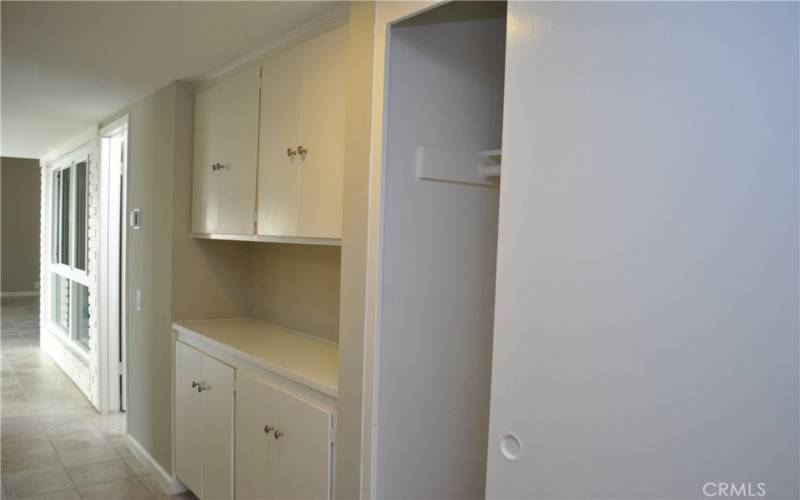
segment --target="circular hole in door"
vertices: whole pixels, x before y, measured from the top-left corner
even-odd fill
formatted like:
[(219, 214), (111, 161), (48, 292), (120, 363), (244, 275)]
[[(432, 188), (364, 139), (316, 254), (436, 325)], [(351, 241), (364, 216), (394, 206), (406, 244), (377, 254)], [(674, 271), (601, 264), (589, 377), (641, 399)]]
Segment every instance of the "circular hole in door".
[(500, 451), (507, 460), (514, 461), (520, 457), (523, 451), (522, 444), (518, 436), (512, 432), (505, 432), (501, 438), (500, 443)]

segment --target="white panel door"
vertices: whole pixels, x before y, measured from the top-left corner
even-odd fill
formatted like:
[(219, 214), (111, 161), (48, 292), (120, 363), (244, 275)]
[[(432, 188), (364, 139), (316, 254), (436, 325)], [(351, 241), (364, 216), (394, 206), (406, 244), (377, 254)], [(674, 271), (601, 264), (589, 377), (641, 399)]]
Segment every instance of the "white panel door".
[(218, 195), (218, 172), (213, 167), (222, 155), (221, 123), (218, 119), (222, 90), (221, 86), (215, 86), (197, 92), (195, 99), (195, 107), (193, 145), (194, 150), (193, 161), (192, 231), (202, 233), (212, 233), (216, 231), (218, 223), (217, 203)]
[(302, 56), (296, 49), (282, 53), (265, 63), (262, 79), (260, 149), (258, 185), (258, 235), (296, 236), (298, 231), (298, 220), (301, 158), (295, 153), (300, 143), (301, 94)]
[(261, 382), (239, 371), (237, 376), (236, 421), (236, 497), (240, 499), (285, 499), (294, 498), (325, 499), (330, 497), (332, 446), (330, 440), (332, 413), (313, 405), (269, 384)]
[(197, 391), (198, 384), (202, 382), (202, 361), (203, 355), (198, 351), (178, 341), (175, 348), (175, 458), (176, 476), (190, 489), (200, 495), (203, 485), (203, 437), (205, 432), (201, 407), (201, 393)]
[(233, 447), (234, 423), (233, 419), (234, 405), (234, 369), (204, 354), (202, 361), (203, 388), (201, 393), (202, 411), (193, 417), (203, 422), (202, 440), (203, 479), (202, 496), (203, 500), (220, 499), (229, 499), (233, 497)]
[(764, 483), (767, 498), (798, 498), (798, 230), (798, 3), (636, 2), (530, 2), (511, 0), (508, 5), (508, 36), (497, 282), (487, 484), (488, 498), (699, 498), (719, 491), (703, 484), (719, 482)]
[(345, 117), (347, 54), (347, 27), (343, 26), (309, 41), (302, 48), (301, 52), (304, 63), (302, 67), (302, 144), (309, 152), (301, 157), (300, 176), (299, 236), (310, 237), (341, 238), (345, 126)]
[(216, 118), (221, 123), (217, 126), (222, 142), (222, 155), (218, 161), (223, 167), (216, 172), (219, 182), (217, 198), (218, 208), (218, 225), (215, 232), (223, 234), (252, 235), (255, 231), (256, 183), (258, 146), (260, 67), (256, 67), (224, 80), (219, 86), (221, 90), (219, 106)]

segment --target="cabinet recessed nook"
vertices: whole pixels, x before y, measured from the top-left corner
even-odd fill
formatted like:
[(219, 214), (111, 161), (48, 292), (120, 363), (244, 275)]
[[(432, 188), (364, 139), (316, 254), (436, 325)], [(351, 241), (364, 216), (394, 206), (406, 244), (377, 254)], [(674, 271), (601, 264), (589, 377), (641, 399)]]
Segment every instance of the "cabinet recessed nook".
[(195, 86), (191, 227), (192, 243), (206, 254), (210, 265), (234, 278), (230, 296), (221, 299), (239, 303), (246, 318), (220, 320), (209, 303), (208, 314), (173, 323), (173, 423), (174, 427), (173, 466), (177, 480), (201, 498), (331, 498), (333, 482), (333, 458), (338, 386), (338, 331), (347, 54), (348, 25), (340, 14), (252, 62)]

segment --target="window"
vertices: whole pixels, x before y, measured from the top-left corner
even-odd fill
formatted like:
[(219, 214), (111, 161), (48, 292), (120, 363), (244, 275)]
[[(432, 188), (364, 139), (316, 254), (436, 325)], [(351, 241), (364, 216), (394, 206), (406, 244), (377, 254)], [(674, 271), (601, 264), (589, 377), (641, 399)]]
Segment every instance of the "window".
[(88, 260), (88, 178), (89, 157), (84, 157), (79, 160), (56, 167), (53, 172), (51, 222), (52, 246), (51, 267), (51, 322), (63, 333), (85, 351), (89, 351)]

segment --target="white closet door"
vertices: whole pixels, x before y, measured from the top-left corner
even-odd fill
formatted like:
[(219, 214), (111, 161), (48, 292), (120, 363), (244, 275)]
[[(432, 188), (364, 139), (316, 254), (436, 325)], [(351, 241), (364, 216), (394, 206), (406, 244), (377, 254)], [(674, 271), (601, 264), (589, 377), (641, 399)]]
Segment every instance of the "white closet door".
[(202, 417), (201, 394), (196, 389), (196, 384), (202, 382), (202, 353), (178, 341), (175, 347), (176, 351), (175, 382), (175, 457), (176, 475), (187, 487), (198, 494), (202, 493), (203, 481), (203, 438), (205, 431)]
[[(303, 498), (320, 500), (330, 498), (331, 470), (331, 453), (330, 432), (332, 421), (332, 413), (317, 407), (269, 384), (261, 382), (239, 371), (237, 375), (236, 450), (236, 497), (242, 499), (286, 499)], [(274, 437), (276, 431), (280, 433), (278, 438)]]
[(222, 157), (218, 160), (224, 167), (213, 174), (219, 178), (218, 209), (218, 225), (216, 232), (223, 234), (254, 235), (255, 224), (257, 157), (258, 145), (260, 68), (256, 67), (224, 80), (219, 86), (221, 90), (219, 109), (216, 119), (220, 121), (219, 130), (222, 140)]
[(298, 221), (301, 157), (287, 154), (287, 150), (296, 151), (300, 143), (301, 78), (303, 65), (308, 63), (297, 50), (290, 50), (280, 54), (264, 64), (261, 94), (261, 111), (260, 150), (258, 184), (258, 235), (297, 236)]
[(334, 238), (341, 238), (342, 203), (344, 159), (347, 52), (347, 27), (343, 26), (305, 43), (302, 48), (303, 61), (302, 94), (302, 144), (310, 151), (301, 158), (300, 177), (299, 236)]
[(642, 2), (530, 2), (511, 0), (509, 4), (497, 282), (487, 485), (488, 498), (701, 498), (718, 490), (703, 488), (706, 481), (763, 484), (768, 498), (798, 498), (798, 441), (798, 282), (798, 3)]

